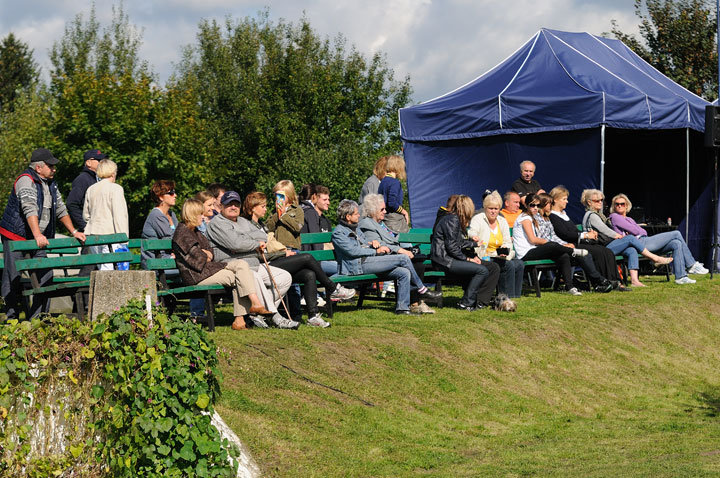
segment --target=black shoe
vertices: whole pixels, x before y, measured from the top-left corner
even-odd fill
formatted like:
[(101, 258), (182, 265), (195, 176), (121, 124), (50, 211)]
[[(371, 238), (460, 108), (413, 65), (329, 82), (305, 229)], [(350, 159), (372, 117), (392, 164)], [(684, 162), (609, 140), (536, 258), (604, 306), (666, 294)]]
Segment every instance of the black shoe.
[(418, 294), (423, 300), (438, 301), (436, 300), (442, 299), (442, 292), (438, 291), (433, 291), (428, 288), (425, 292), (421, 294), (419, 292)]
[(456, 306), (458, 309), (466, 311), (473, 311), (478, 310), (478, 307), (475, 305), (470, 305), (464, 304), (460, 302)]
[(622, 285), (620, 285), (617, 289), (617, 291), (622, 292), (628, 292), (633, 290), (629, 287), (626, 287)]
[(395, 313), (395, 315), (408, 315), (415, 316), (420, 314), (418, 314), (412, 313), (410, 310), (396, 310)]
[(594, 289), (595, 292), (603, 293), (607, 293), (612, 291), (613, 289), (613, 285), (609, 280), (605, 279), (604, 280), (595, 286)]

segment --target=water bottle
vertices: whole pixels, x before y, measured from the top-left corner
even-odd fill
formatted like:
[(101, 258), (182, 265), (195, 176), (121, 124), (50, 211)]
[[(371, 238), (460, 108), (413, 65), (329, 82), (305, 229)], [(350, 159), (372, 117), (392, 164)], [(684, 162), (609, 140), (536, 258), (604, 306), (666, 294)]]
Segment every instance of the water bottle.
[[(129, 262), (120, 262), (116, 264), (117, 270), (120, 270), (125, 271), (129, 270)], [(129, 252), (129, 249), (126, 244), (121, 244), (115, 248), (115, 252)]]

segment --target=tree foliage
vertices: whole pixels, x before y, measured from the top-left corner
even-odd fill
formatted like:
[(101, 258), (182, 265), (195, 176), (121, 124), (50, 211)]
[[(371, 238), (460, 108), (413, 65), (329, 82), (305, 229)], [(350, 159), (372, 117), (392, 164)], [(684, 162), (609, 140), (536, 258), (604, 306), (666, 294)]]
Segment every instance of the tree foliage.
[(625, 43), (646, 61), (673, 80), (694, 93), (711, 101), (717, 97), (717, 86), (718, 76), (716, 42), (716, 18), (714, 5), (707, 0), (635, 0), (635, 11), (641, 21), (639, 27), (643, 41), (638, 40), (635, 36), (623, 33), (616, 21), (612, 20), (612, 34)]
[(138, 213), (130, 215), (131, 228), (138, 236), (146, 215), (152, 207), (148, 190), (156, 179), (175, 179), (179, 191), (192, 195), (213, 180), (213, 164), (204, 133), (203, 121), (199, 119), (195, 92), (187, 86), (171, 85), (166, 91), (155, 86), (152, 74), (138, 57), (140, 41), (121, 8), (116, 10), (111, 26), (101, 36), (93, 11), (86, 22), (79, 15), (66, 30), (63, 39), (53, 47), (53, 130), (55, 138), (51, 148), (57, 156), (67, 160), (57, 172), (61, 190), (67, 194), (70, 184), (82, 167), (84, 150), (98, 147), (118, 164), (118, 183), (124, 187), (129, 209)]
[(179, 83), (201, 86), (198, 97), (203, 117), (211, 123), (220, 153), (226, 161), (218, 179), (246, 192), (252, 189), (268, 190), (279, 179), (292, 179), (295, 183), (318, 182), (329, 186), (337, 199), (341, 196), (355, 197), (378, 155), (399, 151), (400, 145), (397, 123), (397, 109), (408, 104), (410, 92), (409, 79), (398, 82), (381, 54), (366, 58), (352, 47), (348, 49), (344, 38), (339, 36), (332, 41), (320, 37), (305, 18), (297, 24), (269, 21), (267, 11), (258, 17), (234, 21), (228, 17), (223, 25), (211, 20), (200, 23), (197, 44), (188, 48), (179, 72)]
[(35, 84), (38, 78), (38, 69), (36, 64), (33, 59), (33, 52), (29, 49), (27, 44), (21, 41), (12, 32), (0, 41), (0, 110), (4, 108), (13, 109), (13, 102), (18, 94), (18, 89), (27, 91)]

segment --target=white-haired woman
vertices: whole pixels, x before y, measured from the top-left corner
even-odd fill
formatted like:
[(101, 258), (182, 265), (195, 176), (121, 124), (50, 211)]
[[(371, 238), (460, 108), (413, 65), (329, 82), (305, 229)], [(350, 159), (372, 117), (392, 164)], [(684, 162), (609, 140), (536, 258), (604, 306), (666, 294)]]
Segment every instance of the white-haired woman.
[(474, 216), (470, 222), (468, 236), (478, 236), (484, 247), (475, 248), (479, 257), (490, 256), (500, 268), (500, 277), (498, 283), (499, 292), (504, 293), (512, 298), (521, 297), (524, 266), (524, 262), (516, 258), (508, 223), (505, 218), (499, 215), (503, 202), (502, 198), (496, 190), (484, 197), (483, 204), (484, 211)]
[[(377, 241), (382, 245), (388, 247), (391, 254), (401, 254), (406, 256), (411, 260), (415, 273), (421, 281), (424, 279), (425, 261), (427, 257), (423, 255), (415, 255), (410, 249), (412, 244), (401, 244), (398, 239), (398, 235), (389, 229), (384, 223), (386, 211), (385, 203), (382, 194), (366, 194), (362, 206), (363, 219), (359, 220), (358, 227), (364, 234), (367, 241)], [(416, 293), (411, 292), (411, 302), (410, 309), (411, 313), (430, 314), (435, 313), (435, 311), (418, 298)]]
[[(117, 173), (117, 164), (109, 159), (103, 159), (98, 164), (96, 173), (100, 181), (92, 185), (87, 189), (83, 209), (83, 217), (86, 222), (85, 235), (95, 235), (123, 233), (129, 236), (128, 212), (123, 187), (116, 183)], [(101, 246), (90, 246), (91, 253), (104, 253), (109, 252), (109, 248), (106, 244)], [(99, 270), (113, 270), (113, 264), (103, 264), (99, 266)], [(120, 244), (115, 244), (112, 249), (115, 250)]]
[(625, 256), (628, 260), (628, 268), (632, 286), (645, 287), (639, 280), (639, 268), (638, 253), (652, 260), (658, 266), (670, 263), (674, 259), (661, 257), (651, 252), (635, 237), (631, 235), (624, 236), (607, 225), (608, 220), (603, 213), (603, 206), (604, 196), (601, 190), (594, 189), (585, 189), (581, 195), (581, 201), (586, 209), (582, 224), (584, 231), (597, 231), (597, 238), (599, 242), (607, 247), (615, 253)]
[(648, 236), (647, 231), (641, 227), (631, 218), (627, 215), (633, 206), (627, 195), (621, 193), (615, 196), (612, 201), (611, 212), (609, 219), (614, 231), (625, 236), (635, 236), (649, 251), (663, 253), (672, 252), (673, 260), (673, 272), (675, 276), (675, 282), (679, 284), (694, 284), (695, 280), (689, 278), (687, 274), (706, 274), (710, 271), (705, 268), (703, 264), (695, 260), (680, 232), (676, 230)]

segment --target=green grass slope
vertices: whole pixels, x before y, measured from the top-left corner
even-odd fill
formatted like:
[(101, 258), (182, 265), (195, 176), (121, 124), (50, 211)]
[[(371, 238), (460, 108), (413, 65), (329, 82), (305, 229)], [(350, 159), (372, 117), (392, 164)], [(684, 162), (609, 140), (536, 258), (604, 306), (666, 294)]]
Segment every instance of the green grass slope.
[[(484, 311), (469, 313), (446, 307), (433, 316), (395, 317), (388, 304), (369, 303), (362, 311), (343, 304), (330, 329), (234, 331), (223, 325), (212, 335), (222, 353), (223, 395), (217, 409), (250, 449), (267, 476), (368, 477), (426, 476), (461, 477), (490, 476), (720, 476), (720, 417), (716, 416), (720, 400), (720, 279), (701, 278), (696, 285), (680, 286), (653, 278), (645, 280), (649, 287), (626, 293), (592, 294), (576, 297), (554, 293), (520, 299), (517, 314)], [(445, 303), (455, 304), (460, 290), (451, 288)]]

